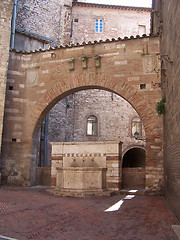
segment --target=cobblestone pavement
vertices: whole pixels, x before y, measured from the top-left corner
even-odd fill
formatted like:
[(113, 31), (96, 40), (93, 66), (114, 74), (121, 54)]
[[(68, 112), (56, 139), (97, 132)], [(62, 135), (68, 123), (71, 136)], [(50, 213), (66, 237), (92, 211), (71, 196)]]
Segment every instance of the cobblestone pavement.
[[(0, 235), (23, 240), (53, 240), (117, 240), (174, 240), (173, 233), (171, 229), (171, 225), (178, 224), (176, 219), (169, 209), (162, 196), (146, 196), (124, 197), (127, 195), (118, 195), (110, 197), (88, 198), (79, 198), (57, 197), (52, 195), (41, 188), (22, 188), (2, 187), (0, 190)], [(116, 211), (104, 211), (118, 202), (115, 206), (121, 207)]]

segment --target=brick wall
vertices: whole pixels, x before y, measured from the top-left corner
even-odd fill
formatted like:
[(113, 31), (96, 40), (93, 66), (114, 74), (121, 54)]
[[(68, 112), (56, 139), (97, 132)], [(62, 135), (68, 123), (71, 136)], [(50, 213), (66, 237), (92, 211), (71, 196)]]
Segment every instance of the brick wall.
[(122, 180), (123, 186), (121, 186), (125, 189), (144, 189), (145, 185), (145, 168), (123, 168), (122, 171)]
[[(73, 20), (73, 31), (71, 41), (76, 43), (77, 42), (81, 42), (85, 41), (85, 42), (103, 39), (103, 40), (120, 37), (129, 36), (133, 35), (133, 36), (145, 34), (149, 34), (150, 30), (150, 9), (145, 10), (136, 8), (118, 7), (108, 7), (108, 5), (99, 5), (83, 3), (74, 3), (73, 6), (72, 16)], [(95, 19), (103, 19), (103, 33), (95, 33)]]
[[(172, 1), (164, 0), (161, 1), (154, 1), (154, 6), (160, 6), (160, 8), (156, 8), (157, 14), (155, 21), (160, 25), (160, 41), (161, 45), (160, 52), (161, 50), (162, 73), (162, 84), (163, 94), (166, 98), (166, 111), (164, 117), (164, 168), (165, 176), (165, 195), (173, 209), (175, 213), (180, 220), (180, 146), (180, 124), (179, 126), (180, 118), (180, 112), (179, 108), (180, 96), (180, 80), (179, 82), (180, 70), (179, 43), (180, 43), (180, 30), (179, 26), (180, 22), (179, 14), (180, 10), (180, 2), (177, 0)], [(159, 14), (162, 18), (160, 20), (158, 17)]]
[(1, 148), (2, 130), (3, 126), (4, 110), (5, 97), (5, 93), (7, 77), (7, 68), (8, 64), (9, 50), (11, 27), (11, 21), (12, 11), (13, 1), (11, 0), (1, 0), (0, 3), (0, 51), (0, 89), (1, 87), (0, 96), (0, 150)]
[[(155, 109), (157, 101), (161, 98), (161, 90), (159, 86), (160, 78), (158, 74), (159, 64), (158, 56), (156, 55), (159, 50), (159, 39), (155, 37), (144, 38), (128, 39), (62, 48), (23, 54), (12, 52), (10, 58), (6, 104), (6, 111), (4, 128), (3, 149), (3, 159), (4, 163), (3, 176), (7, 177), (8, 183), (26, 185), (34, 184), (35, 180), (36, 159), (35, 150), (37, 147), (37, 140), (39, 128), (46, 115), (55, 104), (65, 97), (77, 91), (92, 88), (106, 89), (116, 93), (124, 98), (135, 108), (143, 122), (146, 134), (147, 145), (146, 146), (146, 190), (159, 191), (162, 186), (162, 124), (161, 119), (157, 114)], [(96, 60), (95, 55), (101, 55), (101, 66), (97, 67), (95, 64)], [(88, 60), (88, 67), (83, 69), (84, 63), (81, 56), (86, 56)], [(74, 58), (75, 65), (74, 70), (71, 70), (71, 62)], [(145, 88), (141, 89), (141, 84), (145, 84)]]

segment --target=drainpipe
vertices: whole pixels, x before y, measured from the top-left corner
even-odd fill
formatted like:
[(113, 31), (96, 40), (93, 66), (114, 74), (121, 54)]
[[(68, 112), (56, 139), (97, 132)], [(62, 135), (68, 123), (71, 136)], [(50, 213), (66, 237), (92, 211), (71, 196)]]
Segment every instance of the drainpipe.
[(47, 167), (48, 165), (48, 128), (49, 116), (49, 112), (46, 116), (45, 120), (45, 124), (44, 137), (44, 166)]
[(17, 9), (18, 0), (14, 0), (13, 11), (12, 15), (11, 28), (11, 33), (10, 48), (11, 50), (14, 49), (15, 32), (16, 23), (16, 19)]

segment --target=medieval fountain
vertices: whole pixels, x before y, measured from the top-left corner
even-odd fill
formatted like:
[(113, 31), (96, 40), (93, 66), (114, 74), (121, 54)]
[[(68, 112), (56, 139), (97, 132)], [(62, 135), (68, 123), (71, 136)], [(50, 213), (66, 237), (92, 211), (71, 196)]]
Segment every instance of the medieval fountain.
[(110, 195), (115, 192), (118, 192), (121, 188), (122, 175), (121, 172), (121, 156), (122, 142), (113, 141), (109, 142), (52, 142), (52, 157), (51, 178), (51, 182), (52, 192), (57, 195), (64, 196), (69, 196), (80, 197), (89, 196)]

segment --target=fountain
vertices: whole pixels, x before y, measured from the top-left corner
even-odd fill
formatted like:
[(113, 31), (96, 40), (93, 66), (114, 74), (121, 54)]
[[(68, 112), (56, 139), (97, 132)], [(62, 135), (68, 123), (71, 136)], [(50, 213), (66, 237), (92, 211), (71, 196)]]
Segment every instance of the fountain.
[(108, 191), (118, 191), (120, 187), (121, 183), (121, 174), (119, 170), (121, 165), (120, 163), (121, 157), (121, 142), (84, 142), (59, 143), (55, 142), (57, 143), (52, 143), (52, 169), (51, 171), (52, 183), (54, 183), (55, 191), (57, 195), (75, 196), (94, 195), (99, 195)]

